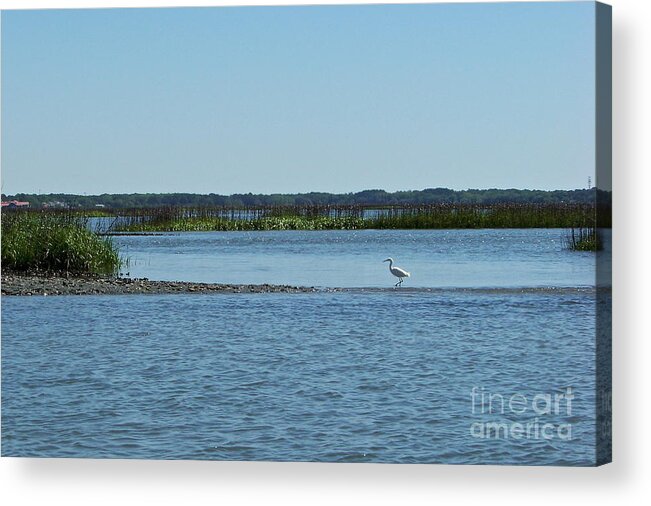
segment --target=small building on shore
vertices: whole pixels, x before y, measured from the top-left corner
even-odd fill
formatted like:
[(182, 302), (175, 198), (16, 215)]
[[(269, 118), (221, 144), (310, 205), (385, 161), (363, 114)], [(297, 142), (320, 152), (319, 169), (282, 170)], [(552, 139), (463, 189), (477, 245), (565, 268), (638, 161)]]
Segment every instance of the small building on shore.
[(26, 201), (11, 200), (13, 201), (2, 201), (1, 203), (1, 207), (4, 208), (12, 209), (19, 208), (28, 208), (30, 205), (30, 203)]

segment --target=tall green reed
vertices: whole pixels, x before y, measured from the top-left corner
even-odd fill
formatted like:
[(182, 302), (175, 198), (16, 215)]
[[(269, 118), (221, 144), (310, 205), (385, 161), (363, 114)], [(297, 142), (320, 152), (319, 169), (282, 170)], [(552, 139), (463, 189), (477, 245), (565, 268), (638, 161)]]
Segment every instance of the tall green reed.
[(597, 211), (594, 205), (574, 204), (504, 204), (484, 205), (462, 204), (437, 204), (392, 207), (344, 206), (287, 206), (244, 208), (193, 208), (171, 207), (147, 209), (120, 210), (115, 231), (167, 231), (238, 230), (314, 230), (337, 229), (442, 229), (465, 228), (564, 228), (593, 226)]
[(101, 237), (88, 229), (88, 218), (72, 213), (58, 213), (22, 211), (2, 211), (1, 216), (1, 254), (3, 271), (20, 271), (83, 274), (116, 274), (124, 262), (110, 237)]

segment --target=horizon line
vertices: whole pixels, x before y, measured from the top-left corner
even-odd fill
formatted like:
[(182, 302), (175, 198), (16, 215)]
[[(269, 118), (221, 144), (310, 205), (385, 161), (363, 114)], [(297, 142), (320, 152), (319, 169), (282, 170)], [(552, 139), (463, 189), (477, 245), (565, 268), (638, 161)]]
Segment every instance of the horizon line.
[(442, 190), (451, 191), (456, 193), (465, 192), (505, 191), (538, 192), (550, 193), (557, 192), (587, 191), (597, 189), (603, 191), (612, 192), (612, 190), (599, 189), (595, 186), (588, 188), (574, 188), (566, 189), (562, 188), (554, 189), (516, 188), (499, 188), (495, 187), (487, 188), (478, 188), (456, 189), (444, 187), (429, 187), (421, 189), (409, 189), (390, 191), (378, 188), (369, 188), (357, 191), (340, 192), (320, 191), (314, 190), (308, 191), (287, 193), (277, 192), (268, 193), (238, 192), (228, 194), (211, 192), (165, 191), (141, 192), (142, 191), (131, 192), (97, 193), (39, 192), (20, 192), (10, 193), (2, 192), (2, 196), (25, 195), (36, 195), (40, 196), (55, 195), (68, 195), (82, 197), (95, 197), (105, 195), (173, 195), (177, 194), (194, 195), (213, 195), (217, 196), (230, 197), (238, 195), (258, 195), (262, 196), (281, 195), (303, 195), (318, 194), (341, 195), (353, 195), (366, 192), (383, 192), (389, 194), (413, 192), (422, 192), (434, 190)]

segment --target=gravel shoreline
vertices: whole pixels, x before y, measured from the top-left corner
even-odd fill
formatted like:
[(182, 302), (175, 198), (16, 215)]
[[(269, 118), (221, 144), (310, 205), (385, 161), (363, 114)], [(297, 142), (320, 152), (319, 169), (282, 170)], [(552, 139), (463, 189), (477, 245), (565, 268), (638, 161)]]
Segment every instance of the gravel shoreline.
[(112, 295), (135, 294), (214, 293), (303, 293), (319, 291), (313, 287), (301, 287), (285, 285), (252, 285), (199, 283), (172, 281), (153, 281), (146, 278), (124, 278), (59, 276), (55, 275), (29, 275), (2, 273), (1, 294), (8, 296), (39, 296), (74, 295)]

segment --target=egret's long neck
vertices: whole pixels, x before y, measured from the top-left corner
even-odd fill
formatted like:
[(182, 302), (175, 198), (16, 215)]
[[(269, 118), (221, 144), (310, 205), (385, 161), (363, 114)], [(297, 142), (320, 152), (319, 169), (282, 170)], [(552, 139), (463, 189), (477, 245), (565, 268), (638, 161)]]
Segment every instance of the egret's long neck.
[(389, 260), (389, 270), (391, 270), (393, 262), (393, 260)]

